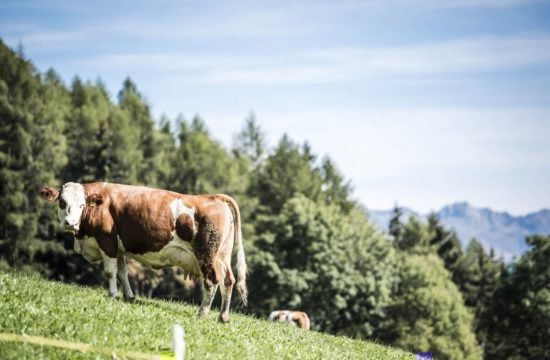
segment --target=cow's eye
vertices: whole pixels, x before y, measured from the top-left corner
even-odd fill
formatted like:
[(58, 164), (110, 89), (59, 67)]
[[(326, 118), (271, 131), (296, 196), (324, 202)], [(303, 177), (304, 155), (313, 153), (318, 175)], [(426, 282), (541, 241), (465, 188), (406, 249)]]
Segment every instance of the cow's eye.
[(59, 202), (59, 206), (61, 209), (65, 209), (67, 204), (66, 203), (65, 201), (61, 199)]

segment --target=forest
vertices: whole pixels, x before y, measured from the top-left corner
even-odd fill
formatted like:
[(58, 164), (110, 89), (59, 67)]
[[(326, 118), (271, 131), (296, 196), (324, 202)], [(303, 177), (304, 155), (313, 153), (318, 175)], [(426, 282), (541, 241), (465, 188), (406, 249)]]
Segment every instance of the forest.
[[(224, 193), (236, 198), (242, 212), (245, 249), (249, 268), (248, 285), (250, 294), (248, 307), (237, 306), (237, 311), (263, 318), (273, 309), (294, 309), (308, 312), (315, 330), (362, 339), (368, 339), (414, 351), (431, 351), (437, 359), (550, 359), (550, 236), (528, 236), (529, 251), (507, 264), (472, 238), (464, 249), (453, 230), (445, 228), (433, 213), (425, 223), (413, 218), (405, 221), (397, 205), (387, 232), (379, 232), (370, 220), (366, 208), (354, 198), (352, 185), (330, 157), (319, 157), (308, 143), (297, 143), (288, 135), (283, 135), (274, 147), (267, 146), (266, 136), (254, 114), (244, 118), (242, 128), (236, 130), (232, 146), (228, 149), (211, 136), (206, 121), (199, 116), (155, 119), (137, 84), (127, 77), (117, 95), (110, 94), (101, 80), (90, 81), (76, 77), (67, 86), (53, 68), (41, 74), (26, 57), (22, 49), (13, 50), (0, 41), (0, 271), (16, 271), (37, 273), (46, 278), (92, 286), (105, 285), (101, 267), (89, 264), (73, 251), (73, 237), (63, 232), (56, 219), (55, 209), (38, 196), (43, 185), (60, 186), (67, 181), (82, 182), (104, 181), (152, 186), (189, 194)], [(198, 285), (179, 279), (177, 269), (167, 269), (159, 273), (141, 268), (141, 276), (134, 283), (158, 277), (149, 295), (191, 302), (197, 301)]]

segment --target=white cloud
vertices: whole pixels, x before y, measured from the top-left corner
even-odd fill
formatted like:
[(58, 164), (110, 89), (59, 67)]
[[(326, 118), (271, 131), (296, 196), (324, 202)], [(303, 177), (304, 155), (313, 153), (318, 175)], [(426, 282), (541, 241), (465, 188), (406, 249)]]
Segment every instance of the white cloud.
[(391, 48), (374, 49), (371, 53), (367, 49), (358, 54), (351, 53), (350, 57), (363, 58), (374, 71), (380, 71), (389, 73), (420, 74), (447, 73), (458, 73), (503, 70), (535, 65), (542, 65), (547, 66), (550, 62), (550, 36), (544, 36), (502, 37), (486, 36), (477, 38)]
[(365, 48), (339, 48), (305, 53), (314, 62), (324, 62), (326, 67), (334, 72), (337, 69), (351, 78), (359, 75), (368, 76), (391, 75), (426, 75), (475, 73), (508, 70), (532, 66), (541, 66), (548, 67), (550, 63), (550, 36), (546, 35), (506, 37), (487, 36), (429, 43), (400, 46), (392, 46)]
[(497, 8), (510, 7), (516, 7), (527, 6), (533, 4), (549, 2), (546, 0), (371, 0), (369, 1), (352, 1), (347, 3), (363, 7), (368, 6), (385, 7), (406, 6), (428, 8), (438, 9), (439, 8), (455, 8), (462, 7), (466, 8), (471, 7)]
[[(271, 144), (275, 144), (284, 132), (299, 142), (308, 141), (319, 156), (330, 155), (347, 178), (351, 179), (355, 187), (355, 194), (360, 201), (372, 208), (382, 209), (391, 208), (395, 201), (423, 212), (460, 200), (467, 200), (477, 204), (518, 213), (524, 213), (550, 206), (550, 194), (544, 184), (550, 181), (550, 149), (547, 145), (547, 135), (550, 131), (550, 108), (492, 108), (476, 109), (470, 108), (342, 109), (327, 108), (310, 111), (256, 113), (262, 127), (270, 137)], [(229, 114), (222, 112), (205, 112), (204, 115), (215, 137), (222, 139), (225, 144), (231, 144), (232, 135), (240, 128), (245, 114)]]
[(131, 69), (136, 72), (146, 71), (185, 75), (186, 81), (192, 82), (246, 84), (307, 84), (349, 82), (364, 78), (407, 75), (416, 76), (460, 75), (511, 70), (535, 66), (548, 67), (550, 63), (550, 36), (532, 36), (506, 37), (484, 36), (453, 41), (390, 47), (354, 48), (336, 48), (275, 55), (268, 54), (247, 56), (228, 53), (222, 55), (187, 53), (133, 53), (105, 55), (86, 61), (91, 64), (105, 68), (118, 68)]
[[(68, 4), (54, 3), (28, 2), (11, 4), (7, 9), (19, 8), (25, 11), (29, 10), (60, 14), (64, 14), (68, 17), (78, 16), (80, 21), (75, 24), (60, 23), (38, 26), (37, 22), (31, 26), (22, 27), (19, 21), (7, 19), (0, 24), (0, 30), (6, 38), (13, 40), (21, 40), (25, 46), (33, 46), (35, 51), (45, 51), (64, 48), (78, 48), (92, 44), (117, 43), (123, 44), (127, 40), (152, 43), (167, 42), (176, 47), (183, 42), (196, 42), (214, 40), (267, 40), (281, 39), (323, 33), (323, 26), (318, 22), (301, 21), (309, 6), (280, 6), (250, 2), (219, 3), (215, 6), (203, 4), (169, 1), (151, 6), (127, 6), (122, 9), (114, 8), (108, 15), (101, 11), (101, 5), (89, 6), (75, 6)], [(113, 5), (105, 4), (106, 8)]]
[(508, 7), (523, 6), (538, 3), (543, 3), (548, 1), (546, 0), (447, 0), (439, 1), (435, 0), (430, 2), (437, 3), (441, 6), (458, 7)]
[[(364, 6), (388, 6), (386, 1), (375, 0), (363, 2), (350, 1), (336, 4), (329, 2), (302, 2), (296, 5), (275, 6), (246, 1), (214, 6), (198, 6), (186, 3), (158, 4), (159, 9), (171, 8), (167, 11), (138, 6), (128, 8), (128, 13), (112, 11), (108, 17), (97, 17), (102, 12), (56, 5), (52, 3), (42, 6), (50, 11), (63, 10), (68, 16), (72, 13), (86, 14), (79, 23), (62, 28), (56, 24), (38, 26), (38, 22), (26, 25), (11, 20), (0, 23), (0, 30), (14, 47), (21, 40), (24, 47), (35, 53), (49, 53), (69, 50), (73, 53), (85, 53), (85, 58), (75, 60), (101, 67), (98, 71), (123, 68), (133, 72), (170, 72), (170, 76), (180, 73), (190, 82), (241, 84), (311, 84), (348, 82), (360, 79), (384, 76), (429, 76), (474, 74), (537, 66), (549, 67), (550, 61), (550, 34), (525, 34), (517, 36), (481, 36), (395, 46), (390, 44), (382, 46), (324, 47), (313, 41), (311, 47), (297, 46), (294, 40), (319, 38), (346, 27), (333, 22), (332, 13), (346, 16)], [(397, 12), (399, 7), (484, 6), (520, 6), (538, 2), (534, 0), (390, 0)], [(269, 42), (292, 42), (287, 51), (275, 52), (269, 48)], [(26, 2), (23, 6), (40, 8), (42, 3)], [(172, 50), (168, 51), (158, 43), (167, 43)], [(87, 50), (98, 47), (91, 58)], [(135, 48), (148, 49), (142, 53), (136, 53)], [(218, 53), (207, 50), (210, 44)], [(243, 45), (247, 41), (253, 41), (249, 47)], [(235, 42), (242, 47), (233, 48)], [(305, 21), (310, 18), (316, 21)]]

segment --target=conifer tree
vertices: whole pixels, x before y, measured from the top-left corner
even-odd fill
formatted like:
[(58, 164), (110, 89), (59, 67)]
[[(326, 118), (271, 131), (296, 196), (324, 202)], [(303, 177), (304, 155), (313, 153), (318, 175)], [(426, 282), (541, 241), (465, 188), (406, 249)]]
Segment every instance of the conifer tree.
[(175, 163), (176, 149), (176, 143), (174, 134), (171, 127), (171, 120), (165, 116), (162, 116), (159, 122), (159, 129), (155, 131), (155, 143), (157, 144), (158, 150), (155, 160), (156, 182), (156, 186), (167, 189), (174, 189), (174, 186), (171, 182), (173, 171), (178, 171), (173, 168)]
[(501, 270), (501, 264), (492, 256), (487, 254), (481, 245), (476, 239), (472, 239), (457, 264), (453, 277), (454, 282), (458, 285), (463, 295), (466, 306), (470, 307), (475, 316), (475, 328), (478, 341), (483, 347), (487, 342), (487, 322), (490, 309), (493, 305), (493, 301), (494, 295), (499, 283)]
[(393, 209), (391, 218), (389, 222), (389, 226), (388, 233), (392, 236), (395, 243), (399, 244), (403, 241), (404, 226), (401, 219), (403, 214), (402, 210), (396, 203)]
[(204, 122), (199, 116), (195, 116), (190, 124), (184, 119), (180, 117), (178, 121), (179, 128), (178, 137), (179, 142), (174, 159), (172, 182), (174, 190), (184, 193), (195, 194), (223, 192), (232, 195), (244, 193), (247, 182), (239, 167), (225, 149), (216, 141), (212, 139)]
[(118, 102), (119, 106), (128, 118), (130, 127), (135, 134), (136, 139), (139, 144), (139, 148), (136, 155), (137, 166), (137, 170), (136, 178), (138, 183), (153, 186), (158, 184), (158, 169), (160, 153), (159, 148), (161, 144), (158, 143), (159, 137), (156, 132), (155, 123), (150, 112), (150, 108), (139, 92), (136, 85), (130, 78), (126, 78), (122, 88), (118, 95)]
[(131, 125), (128, 114), (112, 103), (103, 84), (99, 81), (94, 84), (82, 82), (79, 78), (75, 78), (72, 85), (71, 94), (73, 107), (69, 117), (65, 134), (68, 142), (68, 156), (70, 160), (64, 172), (64, 181), (88, 182), (99, 181), (108, 181), (122, 183), (136, 183), (138, 174), (137, 167), (140, 162), (139, 137), (138, 131)]
[(454, 274), (457, 264), (457, 263), (462, 255), (462, 249), (460, 241), (454, 231), (447, 230), (441, 223), (436, 214), (432, 212), (428, 216), (428, 228), (431, 234), (431, 238), (429, 242), (430, 246), (432, 246), (444, 262), (446, 269), (452, 274)]
[(493, 299), (493, 304), (483, 320), (487, 336), (485, 347), (486, 359), (550, 359), (550, 348), (547, 343), (550, 336), (550, 268), (547, 263), (550, 256), (550, 236), (528, 236), (526, 240), (530, 247), (528, 251), (503, 271), (499, 285), (495, 292)]
[[(42, 185), (47, 182), (54, 184), (57, 173), (66, 161), (65, 152), (65, 142), (62, 134), (64, 125), (63, 120), (66, 109), (62, 91), (56, 82), (59, 81), (53, 72), (49, 72), (44, 82), (31, 63), (22, 58), (22, 51), (18, 55), (0, 41), (0, 199), (0, 251), (11, 266), (19, 266), (32, 260), (35, 237), (39, 226), (39, 219), (50, 218), (37, 194)], [(48, 232), (47, 228), (41, 232)]]
[(262, 171), (258, 175), (257, 182), (253, 184), (252, 193), (260, 199), (260, 204), (269, 212), (278, 213), (281, 209), (286, 201), (299, 193), (304, 195), (310, 199), (316, 201), (320, 200), (322, 180), (319, 170), (314, 165), (315, 158), (308, 144), (300, 146), (294, 142), (285, 134), (281, 139), (275, 149), (274, 153), (269, 156)]
[(355, 205), (354, 201), (350, 200), (350, 196), (352, 191), (351, 183), (345, 180), (343, 176), (339, 171), (333, 161), (327, 156), (322, 161), (320, 168), (320, 174), (322, 181), (321, 189), (322, 191), (324, 200), (326, 204), (336, 204), (345, 212), (350, 211)]
[(251, 169), (253, 170), (258, 168), (265, 160), (267, 153), (267, 145), (265, 136), (257, 121), (254, 113), (250, 113), (248, 117), (245, 120), (244, 126), (240, 133), (237, 135), (234, 142), (233, 151), (237, 157), (245, 157), (250, 161)]

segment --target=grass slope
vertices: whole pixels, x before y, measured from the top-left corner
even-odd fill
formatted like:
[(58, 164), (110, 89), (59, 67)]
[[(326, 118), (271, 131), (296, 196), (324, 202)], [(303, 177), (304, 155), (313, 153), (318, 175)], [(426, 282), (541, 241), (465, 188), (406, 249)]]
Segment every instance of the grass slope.
[[(114, 348), (118, 354), (130, 350), (154, 354), (171, 349), (171, 328), (176, 321), (184, 327), (187, 359), (396, 359), (414, 359), (412, 354), (377, 344), (324, 334), (312, 331), (306, 332), (287, 326), (233, 313), (229, 324), (217, 323), (217, 312), (213, 312), (205, 320), (196, 317), (197, 307), (181, 303), (146, 299), (138, 299), (134, 304), (110, 299), (105, 289), (89, 288), (49, 281), (33, 276), (15, 273), (0, 272), (0, 332), (31, 335), (91, 344), (95, 346)], [(0, 359), (40, 358), (110, 358), (100, 353), (81, 352), (37, 345), (0, 341)]]

